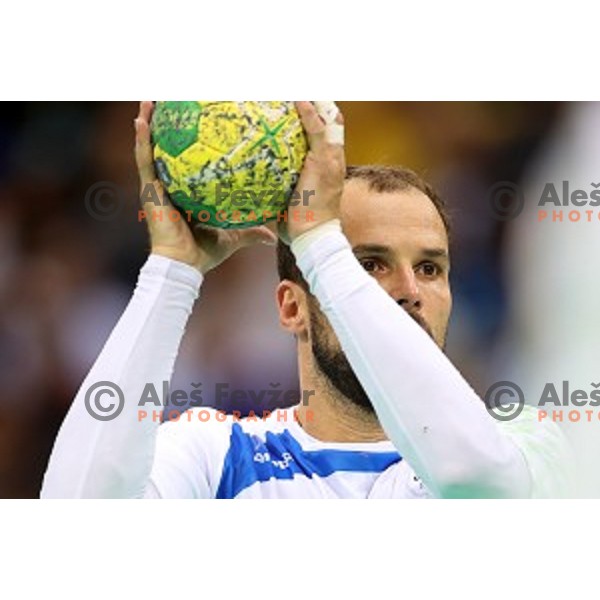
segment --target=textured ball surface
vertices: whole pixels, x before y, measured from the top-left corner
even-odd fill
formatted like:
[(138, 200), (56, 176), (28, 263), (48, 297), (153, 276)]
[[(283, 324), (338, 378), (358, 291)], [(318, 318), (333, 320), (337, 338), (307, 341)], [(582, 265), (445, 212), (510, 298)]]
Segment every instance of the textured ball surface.
[(299, 176), (307, 150), (306, 138), (298, 115), (292, 102), (275, 101), (259, 102), (231, 102), (179, 101), (156, 103), (151, 126), (156, 171), (174, 205), (203, 224), (223, 228), (239, 228), (259, 225), (276, 218), (280, 211), (285, 211)]

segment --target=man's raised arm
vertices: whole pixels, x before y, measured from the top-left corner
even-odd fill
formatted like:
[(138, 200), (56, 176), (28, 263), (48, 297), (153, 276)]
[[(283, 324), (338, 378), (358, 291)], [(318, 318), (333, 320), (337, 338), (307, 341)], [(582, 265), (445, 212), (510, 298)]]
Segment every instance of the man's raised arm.
[[(147, 213), (152, 252), (141, 272), (133, 297), (79, 391), (59, 432), (45, 477), (41, 495), (45, 498), (93, 497), (97, 498), (158, 496), (158, 492), (149, 484), (154, 458), (158, 423), (153, 419), (138, 420), (138, 403), (148, 383), (161, 390), (163, 381), (170, 381), (181, 340), (204, 274), (218, 265), (240, 248), (261, 242), (273, 244), (277, 238), (266, 226), (232, 231), (191, 228), (183, 219), (172, 220), (167, 213), (174, 210), (154, 172), (149, 125), (153, 108), (151, 102), (142, 102), (135, 124), (136, 142), (135, 152), (141, 187), (142, 207)], [(122, 412), (110, 420), (101, 420), (103, 406), (123, 402)], [(197, 481), (195, 489), (181, 488), (181, 495), (202, 496), (205, 491)], [(152, 200), (159, 197), (160, 207)]]
[[(42, 492), (43, 498), (123, 498), (144, 496), (152, 468), (158, 423), (154, 418), (138, 419), (138, 403), (147, 384), (160, 391), (163, 381), (170, 381), (180, 343), (202, 280), (200, 272), (185, 264), (157, 255), (151, 255), (141, 271), (134, 295), (80, 389), (59, 432), (45, 477)], [(121, 412), (109, 420), (102, 420), (102, 405), (123, 405)]]
[(299, 110), (310, 139), (311, 155), (305, 165), (300, 184), (303, 188), (316, 190), (310, 208), (313, 218), (289, 223), (284, 233), (304, 277), (328, 319), (354, 371), (372, 403), (382, 427), (399, 452), (437, 497), (524, 497), (554, 493), (558, 488), (552, 481), (560, 481), (562, 438), (556, 426), (535, 423), (530, 417), (526, 427), (503, 427), (490, 416), (481, 400), (443, 352), (431, 338), (358, 262), (340, 226), (340, 203), (345, 172), (342, 120), (332, 102), (319, 104), (299, 103)]

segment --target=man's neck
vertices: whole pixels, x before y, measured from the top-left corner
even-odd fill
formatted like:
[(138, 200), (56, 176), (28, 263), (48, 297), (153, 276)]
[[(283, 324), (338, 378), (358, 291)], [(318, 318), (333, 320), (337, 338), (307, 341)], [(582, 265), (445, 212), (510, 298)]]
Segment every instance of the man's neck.
[(315, 391), (310, 396), (307, 404), (301, 403), (297, 412), (298, 419), (303, 429), (312, 437), (325, 442), (347, 443), (375, 442), (386, 440), (387, 438), (374, 412), (367, 411), (355, 405), (336, 390), (313, 379), (313, 386), (308, 381), (302, 386), (303, 390)]

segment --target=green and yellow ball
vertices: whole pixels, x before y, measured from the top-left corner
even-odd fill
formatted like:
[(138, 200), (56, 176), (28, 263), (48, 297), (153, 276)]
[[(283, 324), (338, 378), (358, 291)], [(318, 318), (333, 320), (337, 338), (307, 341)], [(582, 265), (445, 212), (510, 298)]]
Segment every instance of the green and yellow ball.
[(151, 126), (156, 172), (174, 205), (198, 222), (219, 228), (240, 228), (260, 225), (277, 218), (279, 214), (284, 213), (297, 182), (307, 151), (307, 141), (293, 101), (240, 102), (177, 101), (179, 102), (156, 102)]

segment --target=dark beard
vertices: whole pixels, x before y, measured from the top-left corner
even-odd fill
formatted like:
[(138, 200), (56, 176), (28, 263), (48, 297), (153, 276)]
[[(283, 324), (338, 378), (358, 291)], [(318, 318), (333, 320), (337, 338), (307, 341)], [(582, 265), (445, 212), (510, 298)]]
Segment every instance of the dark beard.
[(326, 337), (325, 328), (330, 326), (321, 313), (318, 318), (316, 312), (313, 308), (310, 312), (311, 326), (311, 345), (314, 358), (319, 369), (333, 387), (353, 404), (360, 409), (374, 415), (374, 408), (362, 385), (356, 376), (343, 350), (331, 348)]
[[(311, 335), (311, 348), (318, 368), (332, 386), (356, 407), (372, 416), (375, 416), (375, 410), (366, 392), (354, 372), (345, 354), (341, 348), (332, 348), (327, 336), (327, 331), (332, 329), (327, 319), (320, 310), (317, 304), (311, 302), (310, 311)], [(432, 331), (419, 314), (408, 314), (421, 326), (430, 337), (434, 339)]]

